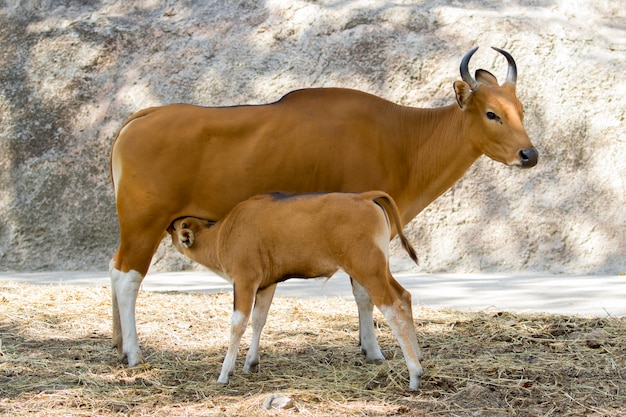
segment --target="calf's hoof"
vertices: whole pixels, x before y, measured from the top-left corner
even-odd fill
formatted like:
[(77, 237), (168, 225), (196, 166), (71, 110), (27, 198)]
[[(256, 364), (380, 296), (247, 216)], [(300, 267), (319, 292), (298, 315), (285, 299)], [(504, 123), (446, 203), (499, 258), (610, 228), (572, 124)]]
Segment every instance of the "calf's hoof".
[(243, 372), (246, 373), (258, 373), (259, 369), (259, 364), (257, 361), (256, 363), (246, 364), (244, 365)]
[(423, 371), (420, 366), (420, 368), (415, 372), (410, 374), (409, 389), (411, 391), (415, 391), (419, 389), (421, 385), (421, 380), (423, 375)]
[(129, 367), (134, 367), (145, 363), (142, 357), (140, 352), (131, 352), (133, 353), (123, 354), (119, 357), (122, 362), (125, 358)]
[(416, 391), (420, 388), (421, 384), (421, 379), (420, 377), (414, 378), (416, 379), (411, 378), (409, 385), (409, 391)]

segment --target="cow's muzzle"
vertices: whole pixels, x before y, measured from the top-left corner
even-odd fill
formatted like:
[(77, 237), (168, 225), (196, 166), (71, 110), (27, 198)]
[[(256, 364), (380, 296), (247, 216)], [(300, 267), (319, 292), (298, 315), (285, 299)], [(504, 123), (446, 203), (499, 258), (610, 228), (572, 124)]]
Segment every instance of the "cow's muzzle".
[(521, 163), (521, 168), (529, 168), (533, 167), (537, 164), (538, 160), (538, 151), (534, 148), (528, 148), (530, 149), (520, 150), (519, 155)]

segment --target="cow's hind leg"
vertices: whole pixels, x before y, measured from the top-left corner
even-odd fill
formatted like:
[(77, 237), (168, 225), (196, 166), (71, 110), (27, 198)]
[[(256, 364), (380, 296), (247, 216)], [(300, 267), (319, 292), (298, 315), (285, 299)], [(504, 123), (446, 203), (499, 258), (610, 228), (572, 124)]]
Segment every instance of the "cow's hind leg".
[(352, 289), (358, 309), (359, 317), (359, 339), (362, 351), (365, 355), (367, 362), (377, 362), (385, 360), (384, 356), (377, 341), (375, 328), (374, 326), (373, 311), (374, 305), (370, 296), (366, 289), (357, 281), (351, 278)]
[(143, 362), (137, 336), (135, 316), (135, 306), (139, 287), (144, 277), (138, 272), (134, 270), (123, 272), (113, 267), (110, 271), (112, 295), (113, 325), (113, 344), (117, 348), (120, 359), (127, 358), (129, 367), (135, 366)]
[(257, 372), (260, 359), (259, 349), (260, 345), (260, 339), (262, 331), (267, 319), (267, 317), (277, 285), (274, 284), (257, 292), (251, 318), (252, 326), (252, 338), (249, 350), (246, 356), (246, 360), (243, 368), (244, 373), (253, 372)]
[(152, 257), (163, 235), (166, 225), (167, 219), (163, 218), (161, 222), (156, 221), (155, 217), (149, 217), (152, 221), (143, 228), (136, 228), (134, 233), (128, 230), (123, 221), (124, 216), (120, 215), (120, 229), (121, 241), (120, 246), (110, 265), (110, 271), (112, 298), (113, 332), (112, 334), (113, 344), (118, 350), (118, 354), (122, 360), (126, 356), (129, 366), (135, 366), (143, 362), (136, 331), (135, 308), (139, 287), (148, 269)]
[(119, 356), (121, 357), (123, 353), (123, 340), (121, 327), (121, 323), (118, 304), (116, 292), (113, 283), (113, 271), (115, 268), (113, 259), (111, 260), (109, 268), (109, 273), (111, 278), (112, 312), (112, 347), (117, 348)]

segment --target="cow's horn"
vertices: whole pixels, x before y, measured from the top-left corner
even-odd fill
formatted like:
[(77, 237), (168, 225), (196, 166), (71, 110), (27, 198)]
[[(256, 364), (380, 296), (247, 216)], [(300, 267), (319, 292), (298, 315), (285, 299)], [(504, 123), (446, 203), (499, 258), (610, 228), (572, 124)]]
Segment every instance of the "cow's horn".
[(517, 68), (516, 63), (514, 59), (507, 51), (494, 47), (491, 48), (503, 55), (507, 60), (508, 64), (508, 68), (506, 82), (510, 83), (515, 85), (517, 80)]
[(470, 86), (471, 90), (476, 90), (480, 84), (470, 75), (468, 68), (468, 64), (473, 54), (477, 51), (478, 47), (475, 47), (468, 52), (463, 58), (461, 62), (460, 69), (462, 80)]

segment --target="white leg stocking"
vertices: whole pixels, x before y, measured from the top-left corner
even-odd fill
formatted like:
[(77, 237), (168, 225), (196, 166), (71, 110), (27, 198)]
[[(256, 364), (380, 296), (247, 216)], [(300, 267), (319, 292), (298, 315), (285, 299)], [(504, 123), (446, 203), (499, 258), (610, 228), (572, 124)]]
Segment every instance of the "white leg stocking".
[(139, 345), (136, 328), (135, 315), (135, 308), (139, 287), (144, 277), (139, 272), (132, 270), (125, 273), (111, 267), (110, 272), (112, 291), (113, 313), (113, 342), (117, 347), (121, 357), (126, 357), (130, 367), (135, 366), (143, 362)]
[(377, 341), (374, 325), (373, 316), (373, 311), (374, 305), (368, 292), (356, 280), (351, 279), (353, 294), (358, 307), (359, 317), (359, 333), (361, 348), (366, 357), (366, 361), (371, 362), (381, 361), (385, 359), (383, 354)]

